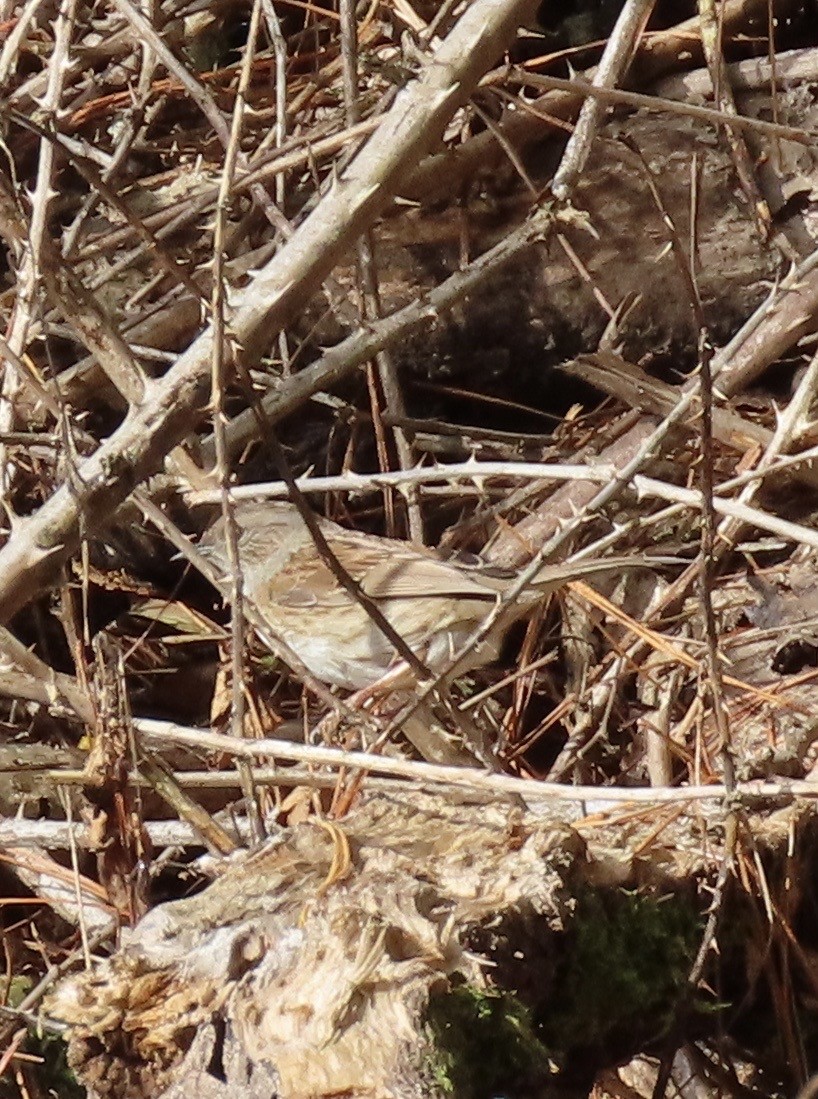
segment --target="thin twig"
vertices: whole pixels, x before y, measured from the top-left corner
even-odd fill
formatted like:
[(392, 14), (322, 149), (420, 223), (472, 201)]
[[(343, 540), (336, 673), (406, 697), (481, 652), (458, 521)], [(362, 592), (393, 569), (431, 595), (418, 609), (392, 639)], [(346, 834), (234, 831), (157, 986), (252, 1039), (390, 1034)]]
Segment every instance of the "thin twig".
[[(157, 748), (176, 744), (202, 750), (232, 753), (246, 758), (267, 757), (311, 763), (316, 766), (345, 767), (414, 779), (424, 783), (459, 786), (471, 789), (519, 794), (532, 801), (575, 802), (586, 803), (589, 812), (607, 805), (634, 803), (644, 805), (677, 802), (724, 801), (727, 790), (723, 784), (672, 788), (597, 786), (578, 786), (542, 782), (489, 773), (481, 769), (453, 767), (386, 757), (377, 754), (293, 743), (271, 739), (252, 741), (228, 737), (205, 730), (149, 719), (134, 719), (135, 730)], [(803, 798), (818, 799), (818, 784), (805, 780), (758, 781), (737, 783), (735, 797), (764, 800)]]

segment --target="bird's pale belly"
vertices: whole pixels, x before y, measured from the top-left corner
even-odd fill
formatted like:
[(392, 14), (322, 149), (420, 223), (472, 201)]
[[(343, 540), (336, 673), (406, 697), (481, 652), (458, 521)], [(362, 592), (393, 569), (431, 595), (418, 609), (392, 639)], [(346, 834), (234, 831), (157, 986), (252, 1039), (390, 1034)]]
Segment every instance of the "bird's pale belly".
[[(316, 678), (330, 685), (353, 690), (368, 688), (399, 662), (395, 649), (375, 623), (351, 599), (347, 614), (336, 616), (333, 631), (327, 633), (325, 616), (315, 614), (315, 629), (306, 633), (302, 616), (291, 617), (287, 608), (278, 607), (273, 618), (279, 634)], [(403, 635), (405, 641), (422, 662), (434, 670), (443, 668), (460, 649), (491, 606), (483, 603), (472, 621), (463, 621), (462, 605), (459, 612), (442, 598), (433, 621), (415, 623), (416, 629)], [(486, 643), (465, 660), (461, 672), (487, 663), (496, 657), (496, 644)], [(406, 624), (405, 600), (399, 609), (385, 600), (380, 606), (393, 625)]]

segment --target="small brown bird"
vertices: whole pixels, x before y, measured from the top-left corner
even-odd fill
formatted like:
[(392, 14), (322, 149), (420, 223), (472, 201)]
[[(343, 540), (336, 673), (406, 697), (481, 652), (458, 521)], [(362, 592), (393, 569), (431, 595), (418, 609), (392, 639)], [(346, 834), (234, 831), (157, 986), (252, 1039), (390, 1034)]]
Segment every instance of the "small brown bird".
[[(368, 688), (399, 663), (394, 647), (359, 602), (343, 588), (318, 553), (311, 535), (298, 510), (287, 501), (241, 502), (234, 507), (246, 590), (281, 639), (290, 646), (318, 681), (349, 689)], [(317, 520), (338, 562), (377, 606), (423, 664), (433, 673), (442, 671), (517, 578), (484, 565), (469, 566), (400, 541), (348, 530), (326, 519)], [(544, 567), (479, 650), (472, 652), (458, 673), (490, 663), (497, 655), (509, 624), (526, 614), (544, 595), (572, 580), (615, 569), (645, 566), (645, 559), (614, 557)], [(222, 517), (204, 533), (198, 548), (225, 572), (228, 567), (224, 521)]]

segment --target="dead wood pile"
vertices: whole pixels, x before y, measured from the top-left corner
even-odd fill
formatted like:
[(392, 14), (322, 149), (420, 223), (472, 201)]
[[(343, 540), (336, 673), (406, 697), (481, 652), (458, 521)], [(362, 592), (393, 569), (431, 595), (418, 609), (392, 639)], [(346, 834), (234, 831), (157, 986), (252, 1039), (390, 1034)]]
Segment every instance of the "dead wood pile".
[[(296, 1099), (337, 1094), (420, 1097), (438, 1094), (433, 1034), (427, 1024), (429, 998), (457, 980), (477, 989), (507, 990), (539, 985), (539, 997), (552, 996), (560, 933), (570, 924), (582, 889), (609, 885), (668, 894), (709, 871), (724, 852), (723, 812), (706, 803), (694, 811), (674, 806), (571, 824), (578, 803), (528, 813), (498, 798), (491, 802), (449, 790), (445, 799), (404, 792), (370, 798), (341, 822), (310, 821), (283, 832), (264, 848), (230, 866), (202, 894), (155, 908), (127, 935), (111, 960), (65, 981), (45, 1009), (71, 1025), (71, 1061), (99, 1097), (190, 1095), (245, 1097), (280, 1094)], [(812, 829), (812, 809), (803, 806), (749, 819), (743, 840), (766, 852), (780, 847), (794, 830)], [(219, 1072), (213, 1070), (214, 1042), (226, 1043)]]
[[(792, 1094), (818, 1066), (811, 1025), (818, 991), (812, 949), (818, 635), (815, 412), (818, 297), (818, 23), (813, 0), (725, 0), (718, 12), (630, 0), (589, 40), (567, 46), (531, 0), (433, 5), (395, 0), (359, 8), (168, 0), (153, 7), (8, 3), (0, 23), (2, 352), (0, 451), (6, 530), (0, 553), (0, 832), (8, 907), (2, 1062), (19, 1094), (78, 1086), (39, 1078), (30, 1058), (50, 1057), (37, 1018), (64, 1036), (73, 1069), (91, 1094), (266, 1096), (551, 1094), (669, 1094), (672, 1081), (711, 1095)], [(419, 669), (350, 701), (297, 659), (229, 547), (221, 572), (196, 551), (197, 538), (242, 483), (259, 496), (299, 495), (293, 476), (313, 507), (354, 530), (434, 544), (456, 568), (504, 578), (487, 615), (500, 617), (542, 565), (584, 550), (645, 565), (561, 588), (510, 632), (497, 662), (429, 680)], [(489, 1019), (503, 1069), (451, 1046)], [(484, 651), (479, 629), (460, 656)]]

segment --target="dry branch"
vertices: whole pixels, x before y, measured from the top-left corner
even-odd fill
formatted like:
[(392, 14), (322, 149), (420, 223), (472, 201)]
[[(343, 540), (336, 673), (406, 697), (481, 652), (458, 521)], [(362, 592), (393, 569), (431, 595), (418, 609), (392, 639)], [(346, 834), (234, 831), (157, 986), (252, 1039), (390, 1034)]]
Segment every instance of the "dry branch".
[[(535, 10), (531, 0), (499, 5), (492, 0), (480, 0), (470, 7), (418, 79), (405, 87), (373, 136), (300, 228), (269, 264), (254, 276), (248, 287), (236, 294), (230, 324), (231, 340), (251, 361), (304, 306), (344, 253), (385, 206), (412, 163), (434, 146), (451, 117), (519, 26)], [(195, 426), (209, 400), (211, 337), (208, 329), (161, 380), (150, 387), (142, 403), (131, 410), (123, 424), (93, 456), (80, 464), (71, 485), (59, 489), (35, 516), (25, 521), (0, 553), (0, 620), (7, 620), (52, 581), (62, 563), (77, 549), (82, 530), (97, 530), (138, 484), (160, 468), (166, 456)]]

